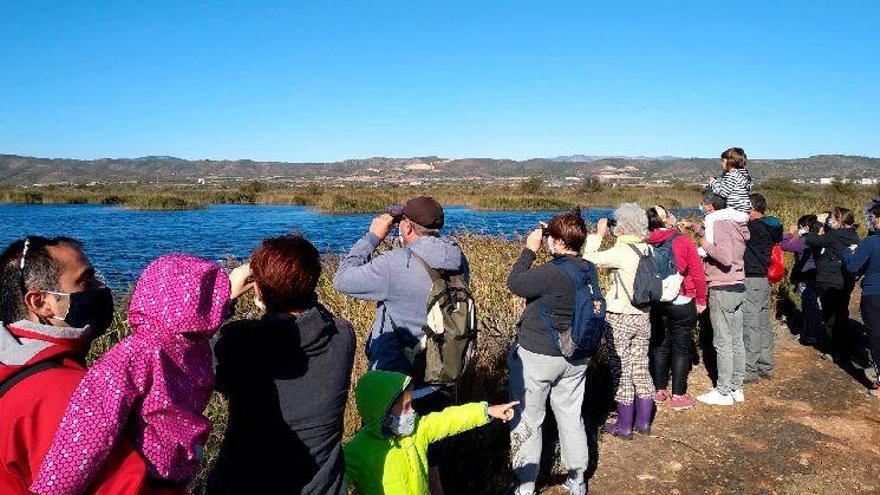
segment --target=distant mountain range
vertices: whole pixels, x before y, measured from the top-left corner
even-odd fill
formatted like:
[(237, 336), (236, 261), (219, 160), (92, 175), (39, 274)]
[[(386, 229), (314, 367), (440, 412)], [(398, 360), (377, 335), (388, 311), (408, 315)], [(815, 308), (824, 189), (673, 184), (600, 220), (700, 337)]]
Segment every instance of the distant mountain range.
[[(138, 158), (82, 160), (37, 158), (12, 155), (0, 155), (0, 185), (70, 184), (137, 182), (151, 182), (155, 181), (189, 183), (201, 179), (213, 183), (254, 179), (269, 180), (372, 182), (390, 181), (394, 182), (415, 181), (444, 182), (503, 179), (536, 175), (549, 180), (572, 180), (576, 177), (598, 176), (604, 179), (635, 182), (672, 181), (703, 182), (710, 176), (720, 174), (719, 159), (666, 157), (615, 157), (575, 155), (524, 160), (478, 158), (448, 159), (437, 157), (389, 158), (379, 157), (328, 163), (298, 163), (243, 160), (187, 160), (166, 156), (151, 156)], [(758, 180), (776, 176), (812, 180), (825, 177), (868, 178), (880, 177), (880, 158), (839, 155), (821, 155), (797, 159), (758, 159), (749, 161), (749, 172)]]

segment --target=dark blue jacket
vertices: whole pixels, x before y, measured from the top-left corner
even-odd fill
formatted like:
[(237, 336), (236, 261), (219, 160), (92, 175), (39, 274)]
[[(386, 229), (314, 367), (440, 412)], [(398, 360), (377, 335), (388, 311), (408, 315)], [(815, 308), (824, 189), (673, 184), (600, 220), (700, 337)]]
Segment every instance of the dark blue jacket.
[(847, 270), (855, 274), (864, 274), (861, 284), (864, 295), (880, 295), (880, 235), (872, 235), (862, 240), (854, 252), (848, 250), (844, 253), (845, 265)]

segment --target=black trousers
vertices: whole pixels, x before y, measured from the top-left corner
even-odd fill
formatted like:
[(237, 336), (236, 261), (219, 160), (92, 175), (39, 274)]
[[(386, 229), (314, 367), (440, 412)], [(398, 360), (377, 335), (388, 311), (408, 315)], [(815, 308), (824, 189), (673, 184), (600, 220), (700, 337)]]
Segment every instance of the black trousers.
[(868, 338), (874, 363), (878, 376), (880, 376), (880, 295), (863, 295), (860, 302), (860, 310), (863, 321), (868, 330)]
[(825, 329), (826, 343), (823, 349), (832, 355), (837, 364), (848, 364), (850, 360), (849, 317), (849, 304), (853, 286), (846, 286), (842, 289), (825, 287), (818, 285), (817, 290), (822, 308), (822, 312)]
[(669, 382), (670, 370), (672, 378), (672, 394), (677, 395), (684, 395), (687, 391), (687, 382), (689, 373), (691, 369), (691, 353), (693, 333), (697, 322), (697, 313), (695, 304), (693, 300), (687, 304), (679, 305), (668, 303), (655, 306), (651, 312), (651, 326), (650, 367), (653, 380), (656, 389), (661, 390), (666, 388)]

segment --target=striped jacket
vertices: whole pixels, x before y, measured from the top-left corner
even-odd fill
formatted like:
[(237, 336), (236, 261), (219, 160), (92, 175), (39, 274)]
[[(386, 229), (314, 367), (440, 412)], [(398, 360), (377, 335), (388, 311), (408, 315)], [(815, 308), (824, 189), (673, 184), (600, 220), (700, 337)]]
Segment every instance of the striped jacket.
[(749, 197), (752, 187), (752, 180), (746, 168), (738, 169), (734, 168), (722, 174), (721, 178), (715, 181), (711, 185), (712, 191), (727, 200), (727, 207), (745, 212), (749, 212), (751, 208)]

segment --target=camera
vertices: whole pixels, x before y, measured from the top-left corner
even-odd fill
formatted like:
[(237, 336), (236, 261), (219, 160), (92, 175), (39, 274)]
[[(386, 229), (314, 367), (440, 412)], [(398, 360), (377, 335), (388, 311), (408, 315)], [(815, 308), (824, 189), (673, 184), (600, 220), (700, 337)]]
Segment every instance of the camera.
[(616, 227), (617, 223), (616, 219), (612, 218), (608, 218), (607, 220), (607, 224), (608, 228), (613, 230)]

